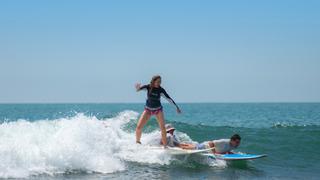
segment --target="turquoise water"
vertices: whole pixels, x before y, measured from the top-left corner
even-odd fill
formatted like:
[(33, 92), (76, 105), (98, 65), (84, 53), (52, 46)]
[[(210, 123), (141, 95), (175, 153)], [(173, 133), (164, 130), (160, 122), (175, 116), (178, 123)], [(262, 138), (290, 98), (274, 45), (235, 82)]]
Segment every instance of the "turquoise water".
[[(245, 153), (268, 154), (267, 158), (246, 162), (227, 163), (222, 161), (209, 161), (200, 156), (180, 157), (173, 157), (163, 153), (154, 152), (134, 143), (134, 131), (139, 115), (143, 109), (143, 104), (0, 104), (0, 178), (62, 179), (87, 179), (120, 178), (125, 179), (152, 178), (171, 179), (176, 178), (193, 179), (317, 179), (320, 175), (319, 171), (320, 167), (318, 152), (320, 148), (320, 103), (199, 103), (197, 104), (181, 104), (182, 114), (178, 115), (171, 105), (165, 104), (164, 109), (166, 121), (171, 123), (176, 127), (178, 137), (185, 141), (202, 141), (230, 137), (233, 133), (238, 133), (243, 137), (242, 145), (236, 150)], [(153, 118), (148, 123), (144, 130), (142, 141), (145, 145), (159, 137), (157, 121)]]

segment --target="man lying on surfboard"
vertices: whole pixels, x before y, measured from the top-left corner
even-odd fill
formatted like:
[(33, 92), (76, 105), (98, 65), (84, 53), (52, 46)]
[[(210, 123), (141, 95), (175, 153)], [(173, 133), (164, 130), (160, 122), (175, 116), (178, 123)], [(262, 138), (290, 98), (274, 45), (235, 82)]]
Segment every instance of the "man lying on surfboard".
[(215, 154), (233, 154), (232, 151), (232, 150), (237, 148), (240, 144), (241, 140), (241, 138), (238, 134), (234, 134), (230, 139), (223, 139), (210, 141), (202, 142), (204, 143), (194, 145), (194, 149), (204, 149), (215, 148), (211, 151)]
[(193, 150), (198, 149), (196, 150), (207, 149), (212, 149), (212, 153), (217, 154), (232, 154), (232, 150), (237, 148), (240, 144), (241, 140), (241, 138), (238, 134), (234, 134), (230, 139), (223, 139), (210, 141), (206, 141), (202, 143), (190, 144), (185, 143), (181, 143), (176, 137), (174, 133), (175, 129), (171, 124), (166, 124), (165, 126), (167, 134), (167, 146), (172, 147), (179, 147), (183, 149)]

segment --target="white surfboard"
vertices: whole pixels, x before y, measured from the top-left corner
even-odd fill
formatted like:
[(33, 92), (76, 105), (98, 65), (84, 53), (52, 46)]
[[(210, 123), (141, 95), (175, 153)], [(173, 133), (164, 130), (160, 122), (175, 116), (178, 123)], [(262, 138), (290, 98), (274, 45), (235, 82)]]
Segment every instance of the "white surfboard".
[(265, 154), (258, 155), (252, 154), (219, 154), (205, 153), (207, 154), (203, 154), (203, 155), (213, 159), (228, 160), (226, 161), (235, 160), (252, 160), (262, 158), (268, 156)]
[(169, 147), (165, 148), (157, 146), (153, 146), (149, 147), (149, 148), (157, 150), (162, 150), (172, 155), (187, 155), (201, 153), (208, 152), (212, 150), (213, 148), (197, 150), (188, 150), (177, 147)]

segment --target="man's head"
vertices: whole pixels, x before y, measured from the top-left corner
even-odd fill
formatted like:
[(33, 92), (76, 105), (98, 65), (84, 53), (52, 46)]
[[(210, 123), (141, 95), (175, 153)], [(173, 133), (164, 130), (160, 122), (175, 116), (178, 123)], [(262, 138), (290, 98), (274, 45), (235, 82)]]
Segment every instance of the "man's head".
[(166, 132), (172, 134), (173, 136), (173, 134), (175, 130), (175, 129), (171, 124), (167, 124), (165, 125), (166, 131)]
[(232, 147), (236, 148), (240, 145), (241, 139), (240, 135), (236, 134), (235, 134), (230, 138), (230, 142), (231, 146), (234, 146)]

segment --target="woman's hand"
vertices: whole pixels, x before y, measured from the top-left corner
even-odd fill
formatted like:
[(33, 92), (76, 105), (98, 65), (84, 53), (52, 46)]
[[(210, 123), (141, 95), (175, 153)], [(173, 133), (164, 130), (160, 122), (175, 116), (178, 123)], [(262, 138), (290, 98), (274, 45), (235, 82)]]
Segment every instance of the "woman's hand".
[(177, 108), (176, 110), (178, 114), (181, 114), (182, 113), (180, 109), (181, 108)]
[(136, 83), (135, 85), (136, 91), (139, 91), (141, 87), (141, 83)]

